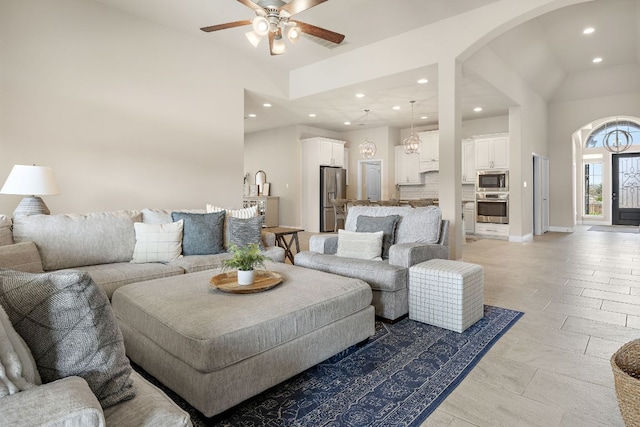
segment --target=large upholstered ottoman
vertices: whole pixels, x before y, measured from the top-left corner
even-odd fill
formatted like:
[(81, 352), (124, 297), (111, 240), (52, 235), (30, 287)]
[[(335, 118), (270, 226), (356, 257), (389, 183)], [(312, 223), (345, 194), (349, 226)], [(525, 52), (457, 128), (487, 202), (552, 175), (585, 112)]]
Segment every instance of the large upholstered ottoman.
[(479, 265), (459, 261), (438, 259), (434, 259), (411, 266), (409, 270), (409, 318), (418, 321), (458, 332), (462, 332), (479, 320), (484, 317), (483, 288), (483, 268)]
[(112, 305), (124, 337), (126, 352), (131, 359), (207, 416), (213, 416), (291, 377), (374, 334), (374, 311), (370, 286), (363, 281), (279, 263), (268, 263), (268, 268), (284, 275), (284, 283), (266, 292), (247, 294), (231, 294), (210, 288), (209, 280), (220, 270), (212, 270), (131, 284), (120, 288), (113, 294)]

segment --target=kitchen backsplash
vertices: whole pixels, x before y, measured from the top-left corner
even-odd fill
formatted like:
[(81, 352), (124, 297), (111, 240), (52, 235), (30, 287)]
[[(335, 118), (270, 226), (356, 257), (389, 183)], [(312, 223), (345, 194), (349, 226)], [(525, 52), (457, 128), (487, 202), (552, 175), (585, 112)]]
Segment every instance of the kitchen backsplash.
[[(425, 185), (405, 185), (399, 186), (399, 193), (398, 197), (400, 200), (429, 199), (439, 199), (439, 172), (427, 172), (424, 177)], [(475, 200), (475, 186), (472, 184), (462, 184), (462, 200)]]

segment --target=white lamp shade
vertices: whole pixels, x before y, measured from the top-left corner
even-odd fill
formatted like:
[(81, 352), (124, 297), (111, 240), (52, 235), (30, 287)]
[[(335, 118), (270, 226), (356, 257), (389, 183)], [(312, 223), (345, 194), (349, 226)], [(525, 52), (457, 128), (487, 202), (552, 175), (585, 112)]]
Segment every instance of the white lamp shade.
[(270, 28), (270, 24), (268, 19), (262, 16), (258, 16), (253, 20), (252, 25), (253, 30), (257, 35), (262, 36), (264, 36), (269, 33)]
[(263, 37), (259, 35), (254, 31), (252, 31), (245, 33), (245, 34), (247, 38), (254, 47), (258, 46)]
[(14, 165), (4, 185), (0, 191), (2, 194), (25, 195), (56, 195), (61, 193), (54, 178), (51, 167), (29, 165)]

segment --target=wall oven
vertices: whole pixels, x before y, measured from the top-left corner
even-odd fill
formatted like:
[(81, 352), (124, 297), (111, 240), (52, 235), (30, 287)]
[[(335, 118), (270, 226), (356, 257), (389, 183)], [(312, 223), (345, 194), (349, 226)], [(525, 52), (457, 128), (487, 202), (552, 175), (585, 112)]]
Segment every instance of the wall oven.
[(476, 191), (481, 192), (504, 192), (508, 191), (509, 178), (508, 178), (508, 170), (477, 170)]
[(507, 224), (509, 223), (508, 202), (508, 193), (488, 193), (476, 193), (476, 220), (480, 223), (488, 223)]

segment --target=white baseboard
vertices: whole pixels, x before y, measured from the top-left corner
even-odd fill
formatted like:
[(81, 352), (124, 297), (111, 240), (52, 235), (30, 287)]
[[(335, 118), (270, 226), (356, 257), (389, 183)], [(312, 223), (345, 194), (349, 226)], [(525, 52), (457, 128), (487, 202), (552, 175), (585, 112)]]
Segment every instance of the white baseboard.
[(558, 227), (550, 226), (549, 229), (549, 231), (554, 232), (560, 232), (573, 233), (574, 231), (573, 227)]
[(530, 233), (523, 236), (509, 236), (509, 241), (512, 242), (520, 242), (520, 243), (524, 242), (528, 242), (533, 241), (533, 235)]

